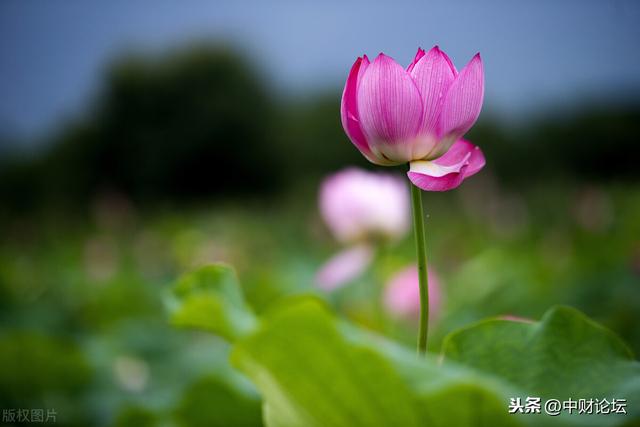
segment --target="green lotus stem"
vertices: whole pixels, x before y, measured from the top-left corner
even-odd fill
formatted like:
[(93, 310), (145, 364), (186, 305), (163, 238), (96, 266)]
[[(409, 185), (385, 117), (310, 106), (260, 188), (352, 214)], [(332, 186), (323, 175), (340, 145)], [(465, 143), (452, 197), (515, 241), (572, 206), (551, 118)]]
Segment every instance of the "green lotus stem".
[(417, 351), (419, 355), (426, 355), (429, 314), (428, 281), (427, 265), (424, 216), (421, 194), (421, 189), (411, 183), (413, 221), (416, 245), (419, 283), (420, 305), (419, 328)]

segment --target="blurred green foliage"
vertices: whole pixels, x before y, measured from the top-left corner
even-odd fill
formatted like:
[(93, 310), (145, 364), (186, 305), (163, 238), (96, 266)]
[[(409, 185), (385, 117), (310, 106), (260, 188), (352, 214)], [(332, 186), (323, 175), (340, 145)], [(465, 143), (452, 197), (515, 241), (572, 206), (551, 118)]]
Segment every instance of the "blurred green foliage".
[(32, 206), (42, 202), (75, 206), (88, 200), (98, 191), (116, 190), (141, 201), (188, 200), (198, 196), (213, 194), (231, 195), (268, 192), (279, 184), (279, 164), (273, 148), (273, 109), (265, 89), (249, 66), (235, 54), (224, 48), (199, 47), (185, 52), (180, 51), (163, 58), (131, 56), (123, 58), (112, 65), (107, 75), (103, 90), (88, 111), (86, 120), (64, 127), (49, 143), (50, 148), (29, 163), (11, 167), (4, 177), (0, 194), (9, 194), (21, 205)]
[(159, 425), (159, 420), (153, 412), (144, 408), (134, 406), (130, 406), (122, 409), (115, 420), (114, 427), (153, 427)]
[[(175, 302), (176, 307), (172, 315), (172, 322), (177, 326), (187, 326), (211, 331), (227, 339), (233, 339), (245, 333), (254, 326), (255, 319), (250, 309), (239, 292), (240, 288), (235, 273), (230, 269), (220, 265), (215, 265), (202, 268), (191, 274), (184, 276), (174, 288)], [(221, 303), (222, 299), (225, 303)]]
[(520, 187), (550, 180), (580, 181), (584, 180), (637, 182), (640, 177), (635, 159), (640, 154), (638, 140), (640, 133), (640, 108), (632, 103), (622, 102), (617, 104), (607, 100), (597, 100), (579, 107), (571, 113), (557, 111), (555, 115), (552, 111), (514, 128), (505, 129), (498, 121), (491, 118), (482, 118), (466, 137), (481, 146), (488, 160), (488, 165), (505, 186)]
[[(176, 410), (176, 416), (179, 426), (192, 427), (225, 427), (229, 426), (244, 427), (258, 427), (262, 425), (261, 402), (256, 394), (249, 395), (241, 390), (214, 377), (206, 377), (189, 387), (186, 391)], [(213, 407), (212, 411), (205, 409)]]
[(86, 392), (91, 380), (91, 370), (86, 357), (74, 340), (36, 332), (14, 330), (0, 332), (0, 408), (47, 408), (47, 402), (55, 402), (58, 412), (65, 412), (65, 417), (87, 420), (87, 414), (84, 407), (74, 405), (76, 400)]

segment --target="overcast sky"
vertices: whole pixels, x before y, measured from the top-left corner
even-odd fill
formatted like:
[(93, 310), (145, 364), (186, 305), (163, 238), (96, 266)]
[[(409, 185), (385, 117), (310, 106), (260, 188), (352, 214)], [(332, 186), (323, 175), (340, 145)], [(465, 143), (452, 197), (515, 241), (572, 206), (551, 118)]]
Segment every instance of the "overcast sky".
[(487, 87), (485, 107), (504, 116), (524, 116), (529, 112), (567, 104), (586, 95), (637, 91), (640, 87), (640, 2), (636, 0), (521, 1), (517, 0), (483, 1), (275, 1), (164, 1), (160, 0), (94, 1), (41, 1), (3, 0), (0, 5), (0, 127), (22, 135), (33, 136), (50, 129), (61, 118), (72, 116), (79, 112), (95, 92), (105, 64), (120, 52), (127, 49), (160, 50), (196, 39), (227, 40), (243, 48), (283, 94), (298, 94), (307, 91), (341, 86), (354, 59), (363, 53), (373, 56), (382, 50), (405, 65), (410, 61), (418, 46), (428, 48), (437, 44), (451, 56), (459, 69), (478, 51), (484, 58)]

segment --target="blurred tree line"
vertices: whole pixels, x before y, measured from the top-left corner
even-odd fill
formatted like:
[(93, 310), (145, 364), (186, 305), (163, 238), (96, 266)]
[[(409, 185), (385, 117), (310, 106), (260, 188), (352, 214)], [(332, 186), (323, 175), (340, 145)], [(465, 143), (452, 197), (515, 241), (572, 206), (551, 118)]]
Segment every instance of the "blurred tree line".
[[(200, 46), (158, 57), (134, 55), (119, 59), (109, 68), (102, 91), (83, 119), (67, 126), (53, 135), (40, 155), (27, 157), (5, 155), (0, 168), (0, 192), (5, 210), (15, 213), (51, 207), (68, 209), (81, 208), (95, 195), (106, 191), (122, 193), (138, 203), (182, 202), (214, 197), (267, 196), (286, 190), (297, 183), (317, 179), (325, 173), (347, 165), (368, 165), (348, 141), (341, 128), (339, 116), (339, 92), (293, 101), (282, 101), (271, 94), (251, 63), (229, 49), (215, 46)], [(612, 108), (585, 108), (579, 113), (555, 119), (540, 119), (517, 129), (508, 129), (499, 121), (485, 115), (467, 137), (483, 148), (493, 173), (506, 185), (521, 185), (554, 178), (595, 179), (637, 179), (639, 174), (635, 159), (639, 157), (640, 108), (636, 104)]]

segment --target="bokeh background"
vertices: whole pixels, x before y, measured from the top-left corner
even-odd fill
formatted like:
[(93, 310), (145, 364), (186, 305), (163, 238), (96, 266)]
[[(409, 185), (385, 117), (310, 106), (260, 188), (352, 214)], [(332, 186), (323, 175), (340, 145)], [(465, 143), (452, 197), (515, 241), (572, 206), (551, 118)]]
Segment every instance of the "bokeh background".
[[(260, 425), (259, 398), (246, 380), (234, 373), (227, 362), (228, 346), (215, 337), (172, 329), (165, 310), (167, 292), (178, 275), (209, 262), (222, 261), (235, 265), (252, 307), (259, 313), (285, 294), (315, 292), (352, 320), (413, 345), (415, 324), (391, 322), (371, 313), (383, 282), (414, 259), (411, 235), (384, 249), (384, 264), (333, 295), (325, 295), (314, 286), (315, 272), (338, 248), (317, 211), (318, 188), (324, 176), (351, 165), (373, 169), (347, 140), (339, 121), (339, 94), (355, 57), (382, 51), (407, 65), (418, 47), (441, 46), (460, 68), (480, 50), (486, 71), (486, 102), (478, 123), (467, 136), (485, 151), (487, 167), (452, 193), (425, 195), (430, 261), (441, 279), (443, 304), (430, 344), (437, 353), (442, 337), (454, 328), (487, 316), (508, 315), (537, 318), (552, 304), (571, 304), (620, 334), (636, 353), (640, 351), (640, 57), (640, 3), (630, 0), (543, 2), (488, 1), (326, 2), (111, 1), (30, 2), (4, 0), (0, 8), (0, 408), (55, 408), (59, 425), (138, 426)], [(402, 167), (386, 170), (402, 176)]]

